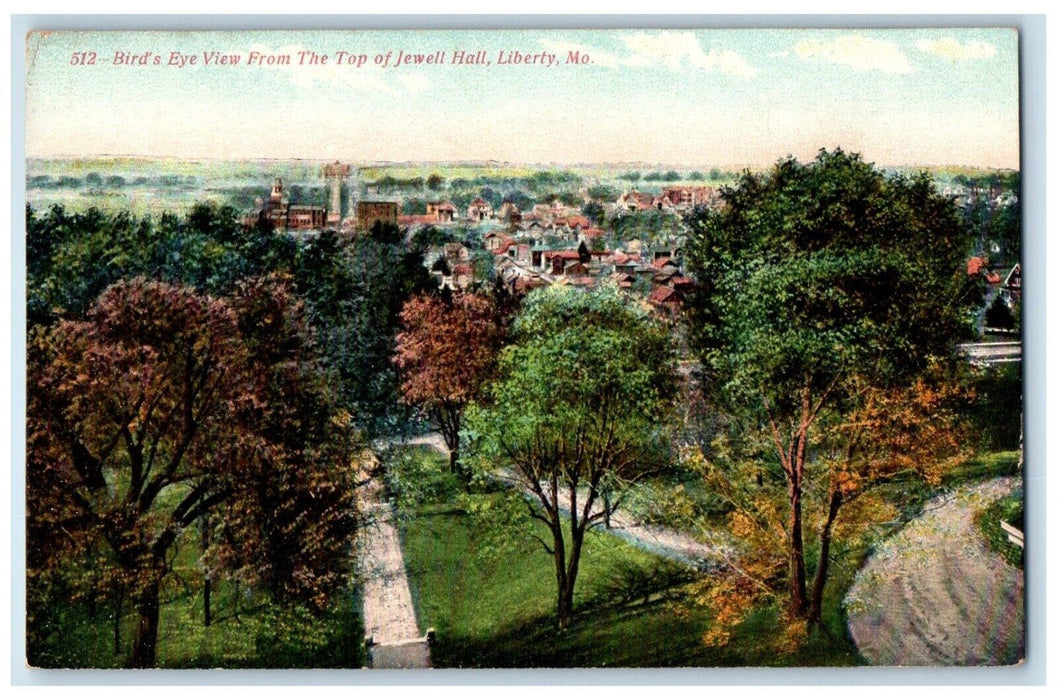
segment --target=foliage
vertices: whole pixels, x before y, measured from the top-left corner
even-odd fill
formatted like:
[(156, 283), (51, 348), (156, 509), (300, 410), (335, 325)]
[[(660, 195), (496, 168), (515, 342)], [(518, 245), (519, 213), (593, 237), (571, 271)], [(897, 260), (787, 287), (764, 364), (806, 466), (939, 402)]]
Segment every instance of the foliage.
[[(718, 211), (698, 209), (689, 216), (688, 266), (700, 282), (688, 305), (692, 340), (704, 363), (713, 400), (757, 434), (746, 455), (760, 457), (769, 441), (780, 479), (773, 498), (754, 501), (734, 511), (768, 516), (758, 522), (784, 539), (784, 563), (779, 571), (765, 566), (759, 581), (784, 574), (790, 619), (819, 620), (834, 523), (846, 498), (882, 479), (905, 459), (922, 458), (946, 465), (953, 445), (947, 438), (937, 443), (937, 452), (922, 454), (915, 437), (928, 427), (930, 396), (952, 397), (941, 379), (915, 384), (941, 358), (951, 357), (955, 340), (969, 336), (972, 300), (963, 266), (969, 243), (950, 202), (937, 195), (928, 176), (887, 178), (857, 156), (823, 150), (812, 164), (785, 159), (764, 175), (744, 173), (735, 186), (722, 190), (726, 205)], [(818, 527), (822, 544), (813, 593), (808, 598), (804, 542), (805, 508), (822, 508), (805, 516)], [(904, 410), (906, 420), (882, 427), (877, 416)], [(815, 482), (826, 495), (814, 504), (804, 497)], [(950, 421), (935, 421), (937, 430), (956, 430)], [(766, 474), (758, 473), (757, 484), (767, 484)], [(745, 594), (740, 588), (728, 592), (734, 598)]]
[(986, 328), (993, 328), (1011, 330), (1017, 327), (1017, 320), (1014, 315), (1008, 304), (1000, 295), (996, 295), (986, 310), (984, 316), (984, 324)]
[(426, 186), (432, 191), (436, 191), (442, 188), (445, 181), (444, 177), (436, 173), (431, 173), (426, 180)]
[(103, 290), (115, 281), (139, 276), (192, 286), (203, 292), (221, 295), (231, 293), (238, 281), (246, 277), (291, 269), (297, 243), (264, 225), (245, 232), (237, 223), (234, 209), (208, 202), (194, 204), (183, 219), (167, 212), (158, 217), (135, 218), (126, 211), (107, 213), (95, 208), (72, 214), (58, 204), (40, 215), (27, 205), (27, 302), (30, 325), (47, 324), (58, 318), (81, 318)]
[(654, 209), (647, 210), (618, 212), (612, 215), (608, 222), (618, 240), (627, 240), (639, 238), (649, 242), (664, 240), (671, 236), (682, 234), (682, 221), (673, 212)]
[(1024, 532), (1023, 493), (1021, 488), (1014, 493), (991, 504), (985, 509), (976, 514), (975, 521), (992, 551), (997, 553), (1012, 566), (1023, 568), (1024, 562), (1024, 549), (1010, 542), (1006, 533), (1000, 525), (1003, 521), (1019, 529)]
[(482, 387), (493, 371), (498, 351), (504, 339), (505, 325), (496, 306), (485, 296), (461, 292), (453, 297), (414, 296), (404, 305), (401, 315), (403, 331), (396, 336), (396, 350), (393, 360), (402, 373), (401, 391), (404, 400), (425, 410), (438, 426), (450, 452), (450, 465), (453, 472), (457, 472), (463, 411), (468, 404), (479, 396)]
[(346, 591), (333, 608), (323, 611), (299, 605), (281, 607), (269, 606), (262, 612), (255, 639), (256, 652), (262, 666), (268, 668), (359, 668), (363, 666), (363, 632), (356, 599)]
[(297, 289), (307, 301), (311, 323), (317, 330), (320, 346), (328, 364), (336, 374), (339, 404), (351, 413), (358, 429), (369, 436), (393, 431), (407, 421), (407, 414), (398, 403), (398, 381), (396, 369), (391, 363), (403, 305), (411, 297), (436, 288), (436, 284), (423, 264), (422, 252), (405, 249), (398, 228), (378, 223), (370, 234), (347, 240), (327, 230), (304, 248), (297, 263), (295, 278)]
[(1007, 363), (974, 371), (972, 378), (972, 386), (977, 398), (967, 410), (972, 420), (982, 449), (995, 450), (1014, 450), (1019, 447), (1021, 435), (1023, 402), (1022, 363)]
[(593, 226), (598, 227), (602, 226), (606, 220), (604, 207), (596, 201), (590, 201), (581, 206), (581, 211), (585, 217), (587, 217)]
[[(341, 582), (342, 553), (351, 530), (351, 503), (346, 481), (351, 457), (343, 424), (334, 424), (314, 368), (298, 310), (280, 286), (264, 282), (246, 287), (234, 305), (175, 286), (139, 279), (110, 286), (82, 321), (66, 321), (34, 333), (29, 347), (27, 480), (30, 608), (44, 604), (34, 586), (60, 572), (75, 596), (98, 601), (116, 592), (127, 592), (140, 618), (131, 664), (148, 667), (155, 662), (160, 592), (171, 571), (171, 554), (182, 533), (212, 515), (222, 515), (221, 541), (238, 541), (219, 559), (251, 566), (278, 596), (304, 599), (321, 608)], [(298, 512), (308, 507), (319, 521), (297, 521)]]
[[(559, 590), (558, 619), (561, 628), (571, 621), (573, 593), (586, 530), (602, 521), (609, 506), (608, 498), (623, 484), (637, 479), (667, 464), (665, 427), (674, 390), (674, 371), (667, 333), (641, 307), (630, 305), (615, 287), (605, 285), (588, 292), (553, 286), (530, 293), (512, 328), (513, 343), (501, 352), (497, 379), (488, 389), (485, 403), (467, 416), (467, 433), (473, 436), (481, 459), (510, 466), (521, 484), (537, 497), (531, 515), (546, 524), (551, 534), (551, 544), (543, 543), (555, 560)], [(561, 510), (570, 510), (571, 536), (568, 545), (561, 526)]]
[(402, 515), (411, 514), (422, 508), (452, 500), (461, 489), (459, 481), (448, 467), (448, 463), (434, 450), (428, 447), (416, 448), (409, 447), (398, 451), (387, 459), (384, 473), (387, 490), (394, 496), (397, 512)]

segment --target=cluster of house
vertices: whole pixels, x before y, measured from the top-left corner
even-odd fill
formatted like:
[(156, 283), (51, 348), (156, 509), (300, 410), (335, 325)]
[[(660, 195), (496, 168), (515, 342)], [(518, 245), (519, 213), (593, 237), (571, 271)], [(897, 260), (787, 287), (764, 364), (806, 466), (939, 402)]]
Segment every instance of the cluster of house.
[[(401, 215), (399, 199), (366, 196), (353, 205), (354, 217), (341, 218), (341, 195), (349, 168), (336, 162), (324, 167), (323, 173), (330, 190), (330, 207), (290, 204), (280, 178), (275, 178), (269, 199), (257, 201), (254, 209), (244, 214), (243, 223), (248, 229), (267, 219), (277, 230), (307, 233), (340, 223), (343, 229), (364, 231), (380, 220), (407, 229), (428, 225), (446, 227), (458, 224), (494, 225), (494, 229), (482, 237), (484, 251), (491, 257), (495, 274), (514, 291), (523, 292), (553, 283), (589, 288), (607, 279), (622, 288), (641, 294), (658, 310), (676, 316), (695, 282), (680, 269), (678, 240), (649, 248), (640, 241), (627, 241), (619, 249), (605, 250), (606, 231), (593, 225), (578, 206), (567, 205), (556, 199), (522, 211), (512, 202), (504, 202), (497, 211), (481, 196), (471, 201), (463, 214), (451, 201), (427, 202), (425, 214)], [(716, 207), (721, 205), (718, 191), (713, 188), (671, 186), (656, 194), (630, 190), (611, 202), (598, 202), (607, 215), (652, 210), (683, 212), (698, 206)], [(426, 261), (442, 285), (455, 289), (467, 289), (479, 280), (473, 253), (463, 243), (449, 243), (433, 251)], [(585, 202), (592, 201), (584, 192)]]
[(674, 186), (665, 188), (659, 195), (654, 195), (637, 191), (625, 192), (615, 203), (617, 209), (625, 211), (641, 211), (651, 209), (685, 212), (699, 206), (716, 208), (722, 205), (720, 192), (715, 188), (707, 186), (695, 187)]
[[(407, 228), (428, 225), (443, 227), (458, 223), (495, 224), (495, 228), (482, 236), (483, 249), (492, 256), (494, 273), (513, 290), (522, 293), (551, 283), (591, 288), (606, 279), (623, 289), (642, 294), (651, 305), (664, 314), (677, 316), (695, 282), (681, 270), (678, 241), (649, 248), (640, 241), (627, 241), (621, 249), (606, 250), (603, 241), (608, 232), (593, 225), (578, 206), (567, 205), (559, 200), (534, 205), (530, 210), (520, 211), (514, 203), (506, 202), (496, 211), (481, 197), (468, 204), (464, 217), (451, 201), (428, 202), (426, 214), (399, 216), (396, 223)], [(625, 192), (613, 202), (599, 202), (607, 215), (648, 210), (684, 212), (698, 206), (721, 207), (719, 193), (715, 188), (672, 186), (657, 195), (635, 191)], [(469, 248), (460, 243), (449, 243), (435, 250), (428, 263), (441, 285), (454, 289), (466, 289), (478, 281), (478, 267)]]
[(268, 200), (257, 198), (253, 209), (243, 213), (241, 224), (248, 229), (254, 228), (263, 222), (268, 222), (277, 231), (288, 231), (321, 230), (327, 223), (328, 216), (326, 207), (290, 203), (280, 177), (274, 179)]
[[(442, 226), (461, 222), (478, 224), (492, 221), (501, 222), (512, 230), (552, 230), (579, 231), (591, 228), (590, 222), (581, 212), (580, 207), (565, 205), (559, 199), (546, 204), (535, 204), (531, 210), (523, 212), (512, 202), (504, 202), (497, 211), (483, 198), (478, 197), (468, 205), (464, 216), (460, 216), (459, 209), (450, 201), (427, 202), (425, 214), (397, 216), (397, 223), (402, 226), (429, 225)], [(697, 206), (718, 207), (721, 203), (719, 191), (711, 186), (693, 187), (672, 186), (664, 189), (659, 195), (634, 190), (625, 192), (613, 202), (599, 202), (607, 213), (653, 210), (685, 212)], [(585, 194), (585, 203), (592, 200)]]
[[(628, 251), (600, 249), (589, 245), (584, 236), (569, 246), (553, 248), (529, 238), (526, 233), (515, 235), (493, 230), (483, 237), (484, 250), (491, 256), (495, 275), (513, 291), (523, 294), (539, 287), (555, 284), (586, 288), (608, 281), (623, 289), (640, 294), (659, 311), (671, 316), (679, 315), (687, 295), (694, 287), (694, 281), (682, 271), (676, 257), (678, 250), (656, 248), (649, 251), (638, 241), (629, 242)], [(463, 243), (445, 243), (430, 260), (430, 268), (440, 284), (453, 289), (466, 289), (479, 281), (471, 252)]]
[(945, 185), (941, 192), (944, 197), (952, 200), (958, 206), (971, 206), (979, 202), (988, 202), (994, 207), (1000, 207), (1011, 206), (1020, 200), (1015, 192), (1004, 190), (997, 185), (990, 185), (986, 187), (972, 187), (956, 184)]

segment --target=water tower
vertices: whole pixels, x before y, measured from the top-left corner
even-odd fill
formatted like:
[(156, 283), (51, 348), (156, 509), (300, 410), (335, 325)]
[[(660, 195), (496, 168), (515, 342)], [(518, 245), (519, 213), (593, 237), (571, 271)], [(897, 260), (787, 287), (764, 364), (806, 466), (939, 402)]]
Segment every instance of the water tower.
[(340, 225), (342, 217), (342, 187), (350, 172), (350, 167), (337, 161), (323, 166), (322, 174), (328, 186), (330, 195), (327, 217), (327, 225)]

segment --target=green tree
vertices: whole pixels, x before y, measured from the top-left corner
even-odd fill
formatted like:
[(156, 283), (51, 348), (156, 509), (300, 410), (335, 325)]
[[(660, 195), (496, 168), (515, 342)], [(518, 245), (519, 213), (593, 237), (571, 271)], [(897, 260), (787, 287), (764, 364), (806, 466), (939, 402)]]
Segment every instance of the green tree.
[(582, 213), (589, 219), (592, 225), (597, 227), (603, 225), (605, 221), (605, 209), (601, 204), (595, 201), (591, 201), (583, 205), (581, 208)]
[(955, 340), (971, 336), (971, 284), (963, 272), (970, 243), (951, 203), (937, 194), (928, 176), (887, 178), (858, 156), (824, 150), (808, 165), (786, 158), (765, 174), (744, 173), (734, 187), (724, 189), (725, 207), (718, 211), (697, 211), (689, 216), (688, 266), (700, 282), (688, 305), (693, 341), (708, 372), (711, 394), (728, 410), (768, 437), (784, 476), (787, 495), (786, 531), (788, 600), (791, 614), (801, 619), (809, 615), (804, 546), (803, 493), (812, 468), (825, 469), (827, 464), (813, 462), (817, 451), (816, 422), (823, 413), (849, 411), (862, 385), (886, 391), (911, 384), (936, 357), (951, 357)]
[(423, 263), (422, 252), (405, 248), (400, 230), (395, 226), (378, 223), (368, 235), (344, 240), (333, 232), (323, 232), (300, 252), (295, 274), (296, 286), (308, 305), (310, 318), (319, 335), (321, 351), (335, 374), (340, 405), (352, 413), (358, 427), (371, 436), (397, 428), (407, 419), (406, 408), (399, 405), (397, 372), (391, 362), (400, 325), (400, 311), (411, 296), (436, 290), (436, 283)]
[[(550, 533), (550, 542), (540, 541), (554, 560), (557, 589), (557, 620), (559, 628), (567, 627), (573, 617), (573, 598), (586, 531), (604, 520), (603, 493), (618, 493), (618, 487), (664, 467), (668, 459), (667, 427), (675, 385), (673, 360), (668, 334), (640, 307), (631, 303), (610, 284), (588, 292), (557, 285), (530, 293), (512, 327), (513, 342), (500, 353), (497, 380), (490, 386), (483, 404), (467, 413), (468, 434), (475, 436), (479, 456), (494, 466), (512, 469), (521, 485), (536, 496), (530, 507), (532, 517), (544, 523)], [(568, 538), (563, 528), (563, 511), (568, 511)]]

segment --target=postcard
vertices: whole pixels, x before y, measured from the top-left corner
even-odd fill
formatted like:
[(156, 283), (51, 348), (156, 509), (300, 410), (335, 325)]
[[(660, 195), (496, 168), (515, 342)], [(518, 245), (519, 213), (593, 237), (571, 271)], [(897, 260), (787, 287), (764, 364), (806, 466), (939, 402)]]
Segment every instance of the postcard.
[(1024, 503), (1019, 32), (1012, 27), (857, 28), (853, 29), (706, 28), (426, 30), (32, 31), (25, 37), (26, 269), (26, 655), (29, 668), (422, 669), (433, 668), (932, 667), (1020, 665), (1029, 654), (1025, 642)]

